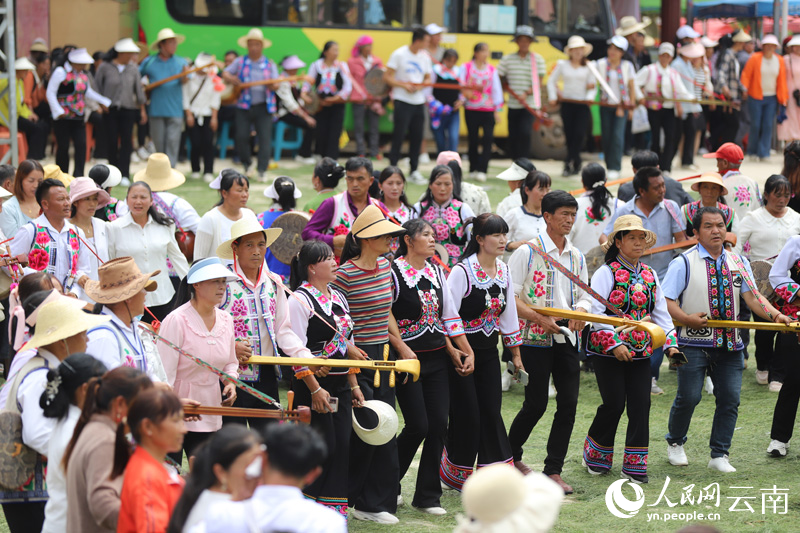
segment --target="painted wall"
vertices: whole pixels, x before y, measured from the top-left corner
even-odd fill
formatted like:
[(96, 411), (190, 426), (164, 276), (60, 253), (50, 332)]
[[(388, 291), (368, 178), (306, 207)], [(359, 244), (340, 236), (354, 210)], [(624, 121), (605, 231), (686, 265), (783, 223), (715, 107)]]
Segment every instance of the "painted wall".
[(16, 24), (15, 30), (16, 40), (17, 57), (21, 57), (27, 55), (31, 44), (36, 38), (40, 37), (45, 39), (49, 43), (50, 30), (49, 25), (49, 0), (15, 0), (14, 5)]

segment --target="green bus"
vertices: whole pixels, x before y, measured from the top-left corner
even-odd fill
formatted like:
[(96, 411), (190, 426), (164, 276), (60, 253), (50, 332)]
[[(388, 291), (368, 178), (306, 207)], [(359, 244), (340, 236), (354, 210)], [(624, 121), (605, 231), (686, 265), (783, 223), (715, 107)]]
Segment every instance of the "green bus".
[[(533, 48), (543, 56), (551, 69), (557, 59), (565, 57), (560, 50), (570, 35), (580, 35), (594, 46), (594, 54), (604, 55), (606, 40), (614, 33), (610, 0), (400, 0), (150, 0), (139, 3), (140, 39), (149, 44), (161, 28), (169, 27), (187, 38), (179, 47), (178, 54), (191, 57), (202, 51), (221, 57), (229, 50), (245, 53), (235, 42), (251, 27), (260, 27), (273, 44), (264, 54), (276, 61), (294, 53), (308, 64), (318, 57), (325, 41), (334, 40), (340, 44), (341, 59), (346, 60), (351, 48), (360, 35), (368, 33), (374, 38), (373, 53), (386, 61), (393, 50), (410, 42), (410, 26), (417, 24), (437, 23), (450, 29), (442, 39), (442, 46), (457, 50), (462, 62), (470, 58), (475, 44), (482, 41), (489, 44), (493, 62), (515, 49), (510, 37), (518, 24), (533, 25), (539, 41)], [(563, 157), (564, 141), (559, 118), (555, 115), (554, 126), (539, 129), (532, 143), (532, 156), (537, 159)], [(508, 134), (504, 119), (495, 127), (499, 145)], [(391, 130), (391, 123), (385, 120), (381, 130)]]

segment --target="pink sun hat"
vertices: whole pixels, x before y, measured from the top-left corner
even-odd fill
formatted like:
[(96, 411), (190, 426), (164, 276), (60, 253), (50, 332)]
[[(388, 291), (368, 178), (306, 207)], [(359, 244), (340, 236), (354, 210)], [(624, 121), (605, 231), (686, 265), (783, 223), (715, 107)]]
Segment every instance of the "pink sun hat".
[(104, 190), (99, 187), (92, 178), (86, 177), (81, 177), (74, 180), (70, 183), (69, 191), (70, 203), (73, 204), (79, 200), (97, 194), (98, 196), (98, 203), (97, 208), (103, 208), (111, 202), (110, 195)]

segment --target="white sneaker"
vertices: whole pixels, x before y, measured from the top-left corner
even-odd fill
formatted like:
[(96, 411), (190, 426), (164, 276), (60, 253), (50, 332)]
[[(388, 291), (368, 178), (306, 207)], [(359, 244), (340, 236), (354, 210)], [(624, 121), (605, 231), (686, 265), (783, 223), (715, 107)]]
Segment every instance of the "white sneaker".
[(712, 380), (710, 376), (705, 377), (705, 383), (704, 388), (707, 394), (713, 394), (714, 392), (714, 385)]
[(709, 468), (725, 473), (731, 473), (737, 470), (729, 463), (729, 459), (728, 455), (723, 455), (722, 457), (712, 458), (708, 464), (708, 468)]
[(318, 162), (317, 161), (314, 157), (303, 157), (299, 155), (294, 156), (294, 161), (305, 165), (314, 165)]
[(419, 154), (418, 162), (421, 164), (427, 164), (431, 162), (430, 156), (427, 152), (423, 152)]
[(418, 507), (414, 507), (417, 511), (428, 514), (437, 516), (446, 515), (447, 511), (441, 507), (430, 507), (426, 508)]
[(207, 183), (211, 183), (215, 178), (215, 176), (213, 174), (209, 173), (205, 173), (203, 176), (203, 180)]
[(556, 397), (557, 393), (557, 392), (553, 384), (552, 378), (551, 376), (550, 380), (548, 392), (548, 398), (552, 398)]
[(146, 161), (149, 157), (150, 154), (147, 149), (143, 146), (136, 151), (136, 152), (141, 161)]
[(689, 164), (691, 165), (681, 165), (681, 169), (688, 170), (696, 171), (700, 169), (699, 168), (698, 166), (694, 164)]
[(651, 378), (651, 395), (661, 395), (665, 392), (657, 385), (657, 382), (655, 378)]
[(767, 371), (763, 371), (757, 370), (755, 373), (756, 380), (759, 385), (768, 385), (769, 381), (768, 382), (769, 372)]
[(619, 178), (620, 176), (620, 171), (616, 170), (609, 170), (607, 174), (609, 180), (614, 180)]
[(200, 177), (200, 172), (198, 171), (193, 171), (192, 173), (191, 171), (190, 178), (193, 179), (199, 179)]
[(487, 181), (487, 177), (486, 173), (482, 172), (477, 172), (475, 178), (476, 181), (481, 182), (485, 182)]
[(675, 444), (668, 445), (668, 459), (670, 464), (674, 466), (688, 466), (688, 459), (685, 453), (683, 445)]
[(443, 492), (446, 491), (456, 490), (454, 488), (447, 484), (442, 481), (440, 481), (440, 485)]
[(122, 177), (120, 184), (123, 187), (127, 187), (131, 185), (131, 182), (129, 178), (127, 177)]
[(770, 382), (768, 387), (770, 392), (780, 392), (782, 387), (782, 383), (777, 381), (774, 381)]
[(130, 162), (133, 163), (137, 163), (141, 162), (141, 160), (138, 155), (136, 151), (134, 151), (131, 153)]
[(503, 371), (501, 378), (501, 388), (503, 392), (507, 392), (510, 388), (513, 382), (513, 378), (511, 374), (507, 371)]
[(787, 451), (789, 447), (789, 443), (784, 443), (780, 441), (773, 439), (770, 443), (767, 450), (768, 454), (774, 457), (784, 457), (787, 455)]
[(381, 524), (395, 524), (399, 522), (399, 519), (393, 514), (386, 512), (368, 512), (360, 511), (356, 509), (352, 509), (350, 517), (354, 519), (375, 522)]
[(427, 181), (421, 173), (417, 169), (409, 174), (409, 181), (415, 184), (422, 185), (426, 185)]
[(157, 151), (153, 141), (151, 140), (145, 144), (145, 148), (148, 152), (150, 154), (156, 153)]
[(401, 494), (397, 496), (397, 506), (399, 507), (403, 505), (404, 505), (404, 499), (402, 495)]

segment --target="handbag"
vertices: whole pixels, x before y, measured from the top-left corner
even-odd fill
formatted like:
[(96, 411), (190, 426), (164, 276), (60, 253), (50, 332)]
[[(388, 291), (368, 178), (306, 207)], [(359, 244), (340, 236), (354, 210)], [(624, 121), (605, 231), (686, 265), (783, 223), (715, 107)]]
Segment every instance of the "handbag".
[(6, 408), (0, 411), (0, 487), (10, 490), (17, 490), (28, 482), (34, 474), (38, 456), (36, 451), (24, 444), (22, 437), (22, 421), (21, 412), (17, 400), (17, 392), (20, 385), (28, 375), (39, 370), (48, 368), (47, 360), (37, 355), (24, 365), (12, 382), (6, 384), (11, 387), (7, 400)]
[(635, 134), (646, 132), (651, 130), (648, 117), (647, 109), (644, 105), (640, 105), (635, 107), (632, 114), (632, 120), (631, 131)]

